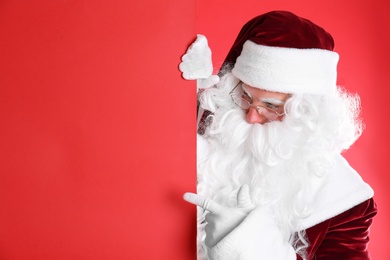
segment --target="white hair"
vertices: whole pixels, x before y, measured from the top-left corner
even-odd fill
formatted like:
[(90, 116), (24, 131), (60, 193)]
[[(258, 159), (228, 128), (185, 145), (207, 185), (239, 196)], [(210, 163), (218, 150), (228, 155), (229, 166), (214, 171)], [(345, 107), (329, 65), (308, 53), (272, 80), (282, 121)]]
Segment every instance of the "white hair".
[[(225, 205), (234, 206), (237, 192), (242, 184), (248, 184), (251, 188), (251, 197), (257, 205), (270, 207), (285, 237), (295, 248), (297, 252), (305, 258), (304, 250), (308, 245), (303, 232), (295, 233), (300, 229), (296, 225), (298, 219), (308, 216), (311, 210), (307, 205), (311, 198), (309, 194), (313, 194), (310, 180), (314, 178), (320, 180), (326, 177), (326, 171), (332, 164), (333, 155), (349, 148), (361, 134), (363, 125), (358, 117), (360, 110), (360, 101), (358, 95), (351, 95), (339, 87), (334, 93), (326, 95), (311, 95), (293, 94), (287, 101), (285, 105), (285, 115), (282, 121), (276, 121), (264, 124), (250, 124), (245, 121), (245, 112), (233, 103), (229, 93), (239, 81), (232, 73), (226, 72), (216, 87), (204, 90), (199, 96), (200, 106), (214, 113), (211, 115), (212, 121), (204, 135), (210, 143), (210, 151), (207, 159), (198, 163), (198, 193)], [(204, 251), (203, 240), (204, 214), (199, 214), (199, 250)]]

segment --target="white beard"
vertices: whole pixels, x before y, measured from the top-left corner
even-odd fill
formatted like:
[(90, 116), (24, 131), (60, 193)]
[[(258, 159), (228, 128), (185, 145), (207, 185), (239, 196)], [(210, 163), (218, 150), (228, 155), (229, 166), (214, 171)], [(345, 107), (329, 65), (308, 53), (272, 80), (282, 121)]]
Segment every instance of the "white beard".
[[(297, 196), (301, 197), (304, 190), (309, 184), (309, 177), (308, 167), (312, 168), (310, 162), (315, 151), (309, 151), (305, 144), (306, 135), (302, 130), (289, 126), (288, 117), (282, 122), (277, 121), (264, 124), (249, 124), (244, 120), (245, 113), (239, 108), (233, 107), (222, 111), (217, 111), (214, 116), (214, 122), (206, 135), (210, 149), (207, 159), (198, 163), (198, 193), (225, 205), (234, 206), (236, 199), (236, 194), (241, 185), (248, 184), (251, 189), (252, 198), (257, 205), (267, 206), (272, 205), (276, 208), (283, 206), (283, 219), (288, 215), (292, 215), (302, 211), (305, 206), (303, 201), (296, 201)], [(289, 216), (290, 222), (294, 216)]]

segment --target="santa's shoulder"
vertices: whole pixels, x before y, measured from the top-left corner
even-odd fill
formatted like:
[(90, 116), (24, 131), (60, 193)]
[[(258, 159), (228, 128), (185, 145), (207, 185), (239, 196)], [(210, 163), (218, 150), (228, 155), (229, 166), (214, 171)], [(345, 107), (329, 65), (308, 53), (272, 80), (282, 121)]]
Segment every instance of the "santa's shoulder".
[(374, 191), (349, 164), (345, 158), (341, 155), (335, 155), (335, 162), (333, 166), (327, 173), (326, 178), (319, 188), (312, 200), (310, 205), (313, 210), (311, 215), (307, 218), (301, 220), (300, 226), (303, 230), (311, 227), (326, 220), (336, 216), (348, 210), (373, 197)]

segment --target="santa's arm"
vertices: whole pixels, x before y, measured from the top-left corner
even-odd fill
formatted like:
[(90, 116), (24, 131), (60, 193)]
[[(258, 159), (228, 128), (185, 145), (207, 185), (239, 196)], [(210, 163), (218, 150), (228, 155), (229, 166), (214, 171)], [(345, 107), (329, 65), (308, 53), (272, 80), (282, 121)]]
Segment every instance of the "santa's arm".
[[(371, 259), (368, 252), (369, 232), (373, 217), (377, 214), (377, 209), (373, 198), (366, 201), (334, 217), (307, 230), (307, 237), (313, 243), (308, 249), (308, 255), (314, 258), (323, 260), (332, 259), (359, 259), (366, 260)], [(316, 234), (320, 234), (324, 232), (326, 233), (320, 237)]]

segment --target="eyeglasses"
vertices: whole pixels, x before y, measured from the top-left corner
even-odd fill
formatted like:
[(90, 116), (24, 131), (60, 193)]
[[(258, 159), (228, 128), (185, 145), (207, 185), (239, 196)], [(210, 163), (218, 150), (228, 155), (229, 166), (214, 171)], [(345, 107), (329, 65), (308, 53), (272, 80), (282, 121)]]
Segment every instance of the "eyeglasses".
[(232, 90), (230, 93), (229, 93), (234, 103), (241, 108), (247, 111), (250, 107), (254, 107), (259, 114), (272, 121), (277, 119), (279, 117), (284, 115), (286, 113), (281, 113), (273, 109), (266, 106), (260, 105), (254, 106), (249, 100), (245, 99), (243, 95), (242, 94), (238, 94), (234, 92), (235, 90), (238, 86), (243, 84), (243, 82), (239, 82)]

